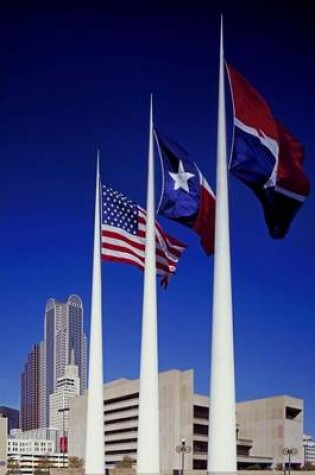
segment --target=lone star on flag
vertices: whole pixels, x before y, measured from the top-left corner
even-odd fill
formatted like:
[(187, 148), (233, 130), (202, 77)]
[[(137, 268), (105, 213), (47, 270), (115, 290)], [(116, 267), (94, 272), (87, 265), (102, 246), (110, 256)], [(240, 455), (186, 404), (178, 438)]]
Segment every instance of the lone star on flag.
[(194, 174), (187, 172), (185, 172), (182, 161), (180, 159), (179, 162), (178, 172), (176, 173), (169, 172), (169, 173), (171, 177), (174, 181), (174, 190), (181, 189), (182, 189), (188, 193), (189, 193), (189, 189), (188, 182), (189, 179), (195, 176)]

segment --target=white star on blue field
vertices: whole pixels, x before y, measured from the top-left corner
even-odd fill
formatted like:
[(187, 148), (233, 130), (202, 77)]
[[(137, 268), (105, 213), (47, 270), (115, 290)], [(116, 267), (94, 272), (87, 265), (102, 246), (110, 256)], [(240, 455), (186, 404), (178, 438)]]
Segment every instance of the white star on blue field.
[(189, 179), (195, 176), (194, 174), (185, 171), (184, 168), (183, 164), (181, 160), (179, 160), (179, 166), (178, 171), (177, 173), (169, 172), (169, 174), (174, 181), (174, 190), (182, 189), (188, 193), (189, 193)]

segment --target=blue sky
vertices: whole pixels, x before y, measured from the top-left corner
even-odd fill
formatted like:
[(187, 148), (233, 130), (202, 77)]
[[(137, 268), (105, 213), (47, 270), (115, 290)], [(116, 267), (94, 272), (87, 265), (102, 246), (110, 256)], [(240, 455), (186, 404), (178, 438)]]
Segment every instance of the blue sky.
[[(102, 2), (35, 3), (3, 8), (0, 22), (0, 149), (1, 271), (0, 404), (19, 406), (19, 376), (31, 345), (43, 338), (44, 307), (49, 296), (61, 300), (76, 292), (83, 298), (87, 333), (89, 329), (96, 148), (101, 148), (102, 179), (141, 204), (145, 205), (149, 104), (149, 94), (154, 93), (156, 123), (160, 130), (174, 138), (187, 149), (213, 187), (215, 182), (217, 87), (220, 12), (225, 16), (225, 56), (264, 96), (277, 116), (305, 146), (305, 170), (313, 184), (315, 175), (313, 54), (314, 38), (306, 2), (292, 8), (283, 2), (238, 2), (237, 8), (228, 2), (156, 1)], [(236, 400), (286, 394), (303, 398), (305, 403), (305, 432), (315, 435), (315, 386), (313, 381), (315, 314), (314, 282), (315, 256), (315, 205), (312, 193), (296, 217), (286, 238), (275, 242), (269, 237), (259, 203), (247, 188), (231, 176), (229, 180), (233, 293), (235, 330)], [(185, 228), (161, 218), (164, 228), (189, 245), (167, 292), (159, 291), (159, 370), (195, 368), (196, 391), (208, 394), (209, 380), (213, 258), (206, 258), (195, 235)], [(104, 374), (105, 380), (138, 376), (143, 274), (131, 266), (107, 263), (103, 267)], [(228, 151), (230, 147), (232, 118), (230, 96), (227, 89)], [(156, 162), (156, 201), (160, 192), (160, 165)]]

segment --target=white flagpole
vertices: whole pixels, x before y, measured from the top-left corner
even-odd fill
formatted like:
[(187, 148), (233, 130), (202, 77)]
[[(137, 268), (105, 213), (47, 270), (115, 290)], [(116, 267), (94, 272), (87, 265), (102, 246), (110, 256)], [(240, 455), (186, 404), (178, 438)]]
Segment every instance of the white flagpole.
[(137, 473), (149, 475), (159, 473), (159, 416), (158, 361), (157, 322), (156, 272), (155, 216), (154, 181), (154, 156), (153, 133), (153, 101), (151, 96), (148, 165), (146, 223), (146, 242), (143, 301), (142, 328), (140, 374), (139, 414), (138, 431), (137, 468)]
[(215, 474), (237, 473), (236, 446), (235, 390), (234, 377), (233, 313), (232, 308), (232, 294), (230, 260), (229, 216), (228, 201), (226, 141), (225, 98), (224, 81), (223, 17), (221, 17), (220, 52), (218, 114), (217, 151), (216, 202), (215, 231), (214, 271), (213, 307), (211, 371), (210, 388), (209, 426), (208, 459), (208, 474)]
[(99, 151), (97, 157), (95, 205), (94, 247), (93, 264), (92, 289), (91, 316), (89, 359), (89, 373), (88, 396), (87, 419), (86, 448), (85, 471), (86, 475), (104, 475), (105, 471), (105, 459), (103, 411), (103, 359), (102, 336), (102, 310), (101, 287), (101, 264), (100, 241), (100, 187), (99, 164)]

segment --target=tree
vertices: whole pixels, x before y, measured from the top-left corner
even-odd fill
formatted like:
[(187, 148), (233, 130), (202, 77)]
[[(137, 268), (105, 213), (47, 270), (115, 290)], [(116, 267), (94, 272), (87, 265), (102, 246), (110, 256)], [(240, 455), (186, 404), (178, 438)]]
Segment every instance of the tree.
[(304, 463), (304, 467), (303, 468), (304, 470), (308, 470), (312, 471), (315, 470), (315, 464), (311, 462), (308, 461)]
[(132, 467), (135, 462), (136, 461), (127, 455), (126, 454), (123, 458), (123, 459), (116, 463), (115, 468), (119, 469), (128, 468), (132, 468)]
[(80, 469), (84, 467), (84, 460), (81, 458), (74, 456), (70, 456), (69, 459), (68, 468), (73, 469)]
[(255, 464), (249, 466), (248, 469), (249, 470), (261, 470), (262, 468), (260, 464), (259, 463), (255, 463)]
[(10, 457), (7, 462), (7, 470), (6, 475), (18, 475), (21, 473), (20, 466), (19, 462)]
[(34, 471), (34, 475), (49, 475), (50, 473), (50, 469), (53, 466), (49, 459), (47, 457), (43, 457), (43, 458), (39, 460), (37, 466)]

